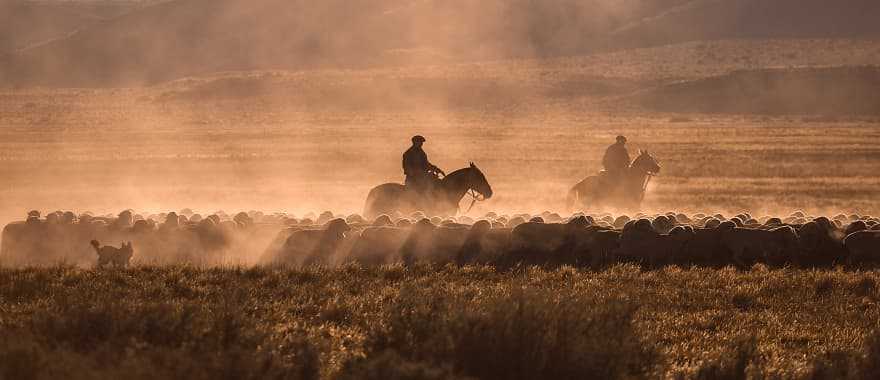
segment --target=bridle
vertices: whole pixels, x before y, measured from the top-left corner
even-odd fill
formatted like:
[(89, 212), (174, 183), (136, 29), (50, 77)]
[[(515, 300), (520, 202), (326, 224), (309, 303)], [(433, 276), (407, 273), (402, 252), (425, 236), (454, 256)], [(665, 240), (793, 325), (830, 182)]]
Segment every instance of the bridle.
[(472, 199), (472, 200), (469, 206), (465, 212), (465, 214), (469, 213), (474, 206), (476, 202), (480, 201), (481, 202), (485, 200), (485, 198), (483, 195), (472, 189), (470, 189), (467, 194), (471, 195)]
[(473, 189), (468, 189), (467, 194), (471, 196), (472, 200), (469, 206), (465, 212), (465, 214), (469, 213), (472, 209), (475, 206), (476, 202), (481, 202), (486, 200), (485, 196)]

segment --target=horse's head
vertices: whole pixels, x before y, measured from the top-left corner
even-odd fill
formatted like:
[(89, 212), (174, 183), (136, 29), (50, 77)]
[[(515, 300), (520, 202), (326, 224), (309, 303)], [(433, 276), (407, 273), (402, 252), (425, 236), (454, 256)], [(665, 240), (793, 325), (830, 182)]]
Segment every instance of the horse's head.
[(488, 199), (492, 197), (493, 191), (485, 176), (477, 166), (471, 161), (469, 172), (469, 180), (470, 188), (480, 194), (484, 199)]
[(655, 175), (660, 173), (661, 167), (658, 160), (646, 151), (640, 151), (639, 156), (634, 160), (631, 166), (632, 168), (637, 170), (648, 174)]

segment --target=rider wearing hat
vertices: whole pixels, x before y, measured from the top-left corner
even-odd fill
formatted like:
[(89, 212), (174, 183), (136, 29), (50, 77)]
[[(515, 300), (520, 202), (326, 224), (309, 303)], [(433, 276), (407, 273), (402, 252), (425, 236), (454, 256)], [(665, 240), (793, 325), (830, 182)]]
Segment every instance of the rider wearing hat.
[(405, 184), (407, 188), (411, 188), (420, 193), (424, 193), (432, 187), (439, 175), (446, 175), (442, 170), (428, 161), (427, 155), (422, 148), (425, 138), (419, 135), (412, 137), (412, 145), (403, 155), (403, 165), (404, 173), (406, 177)]
[(617, 136), (616, 143), (609, 146), (606, 150), (602, 163), (607, 173), (613, 178), (617, 179), (630, 165), (631, 160), (626, 147), (627, 138), (623, 136)]

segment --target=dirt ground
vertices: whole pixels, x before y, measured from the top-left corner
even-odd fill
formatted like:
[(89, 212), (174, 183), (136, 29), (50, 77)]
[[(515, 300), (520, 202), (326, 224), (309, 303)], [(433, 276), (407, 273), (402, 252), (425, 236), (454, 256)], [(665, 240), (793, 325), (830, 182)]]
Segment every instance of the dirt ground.
[(653, 114), (634, 112), (617, 113), (572, 103), (527, 105), (511, 110), (464, 108), (440, 111), (435, 107), (398, 110), (290, 110), (278, 104), (236, 100), (204, 102), (158, 102), (145, 90), (53, 90), (0, 93), (0, 214), (4, 219), (19, 218), (30, 209), (111, 212), (127, 208), (156, 211), (188, 207), (204, 211), (254, 209), (300, 213), (311, 211), (360, 212), (368, 189), (382, 182), (402, 181), (400, 157), (413, 133), (428, 136), (426, 150), (433, 162), (450, 171), (473, 161), (484, 171), (497, 196), (473, 209), (474, 215), (491, 210), (531, 212), (563, 209), (567, 188), (599, 169), (602, 152), (618, 133), (629, 136), (631, 154), (645, 148), (661, 160), (663, 172), (651, 182), (644, 208), (651, 210), (734, 211), (749, 210), (756, 214), (790, 212), (798, 208), (817, 213), (876, 213), (879, 205), (880, 122), (871, 119)]

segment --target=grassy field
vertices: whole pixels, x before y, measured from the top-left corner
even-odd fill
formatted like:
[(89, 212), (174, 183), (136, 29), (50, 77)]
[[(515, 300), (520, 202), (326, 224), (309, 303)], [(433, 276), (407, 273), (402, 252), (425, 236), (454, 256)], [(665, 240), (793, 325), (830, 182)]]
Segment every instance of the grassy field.
[(602, 272), (526, 269), (502, 273), (483, 267), (357, 268), (290, 270), (278, 268), (235, 268), (143, 267), (126, 270), (84, 270), (65, 268), (0, 270), (0, 377), (10, 379), (75, 378), (304, 378), (430, 379), (451, 378), (691, 378), (714, 379), (763, 378), (876, 378), (880, 369), (878, 272), (771, 270), (758, 266), (748, 271), (669, 268), (645, 273), (632, 266), (617, 266)]

